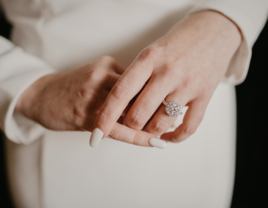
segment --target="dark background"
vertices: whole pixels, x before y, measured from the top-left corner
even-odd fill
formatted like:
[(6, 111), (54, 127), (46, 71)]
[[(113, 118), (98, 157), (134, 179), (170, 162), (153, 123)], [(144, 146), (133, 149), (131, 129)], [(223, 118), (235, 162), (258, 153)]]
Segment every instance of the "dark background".
[[(250, 66), (249, 73), (244, 83), (236, 87), (237, 95), (237, 111), (238, 121), (236, 165), (235, 183), (232, 204), (231, 208), (268, 208), (268, 25), (267, 23), (255, 44), (253, 48), (253, 55)], [(13, 208), (8, 189), (7, 178), (5, 171), (4, 146), (3, 135), (0, 131), (0, 208)], [(2, 15), (0, 17), (0, 35), (8, 38), (10, 33), (10, 26)]]
[(232, 208), (268, 208), (268, 24), (267, 22), (262, 32), (253, 47), (253, 54), (250, 65), (249, 73), (244, 83), (236, 87), (237, 99), (237, 115), (238, 120), (237, 125), (238, 129), (237, 134), (236, 174), (233, 198), (232, 204)]

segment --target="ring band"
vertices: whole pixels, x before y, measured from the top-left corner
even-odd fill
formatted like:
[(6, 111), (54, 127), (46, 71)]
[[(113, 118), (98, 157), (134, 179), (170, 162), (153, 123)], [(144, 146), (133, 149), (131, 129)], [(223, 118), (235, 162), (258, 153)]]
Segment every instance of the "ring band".
[(167, 114), (173, 117), (178, 117), (176, 116), (181, 115), (183, 114), (181, 110), (182, 110), (182, 106), (176, 102), (174, 101), (172, 101), (168, 103), (167, 103), (164, 99), (162, 103), (166, 106), (165, 110)]

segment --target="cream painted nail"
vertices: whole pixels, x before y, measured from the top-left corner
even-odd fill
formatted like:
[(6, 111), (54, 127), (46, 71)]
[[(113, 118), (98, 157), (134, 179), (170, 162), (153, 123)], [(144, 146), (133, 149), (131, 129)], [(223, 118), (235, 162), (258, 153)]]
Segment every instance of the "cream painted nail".
[(149, 141), (150, 145), (154, 147), (156, 147), (162, 149), (166, 148), (167, 146), (167, 142), (165, 142), (165, 141), (158, 138), (151, 138)]
[(96, 147), (100, 142), (104, 134), (99, 128), (95, 128), (92, 133), (90, 139), (90, 146), (92, 147)]

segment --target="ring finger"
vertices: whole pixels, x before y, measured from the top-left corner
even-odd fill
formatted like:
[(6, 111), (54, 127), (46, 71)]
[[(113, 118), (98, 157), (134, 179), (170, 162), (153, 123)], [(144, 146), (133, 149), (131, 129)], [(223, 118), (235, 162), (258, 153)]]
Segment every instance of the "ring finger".
[(168, 86), (168, 81), (167, 79), (163, 79), (160, 77), (154, 76), (156, 77), (152, 77), (144, 88), (140, 93), (134, 103), (128, 111), (124, 121), (124, 124), (129, 127), (136, 130), (142, 130), (150, 119), (160, 106), (163, 99), (171, 90), (171, 86), (169, 84)]
[[(178, 117), (173, 115), (173, 116), (169, 115), (166, 111), (167, 106), (168, 107), (168, 111), (170, 114), (178, 112), (176, 113), (183, 112), (181, 111), (184, 106), (188, 103), (189, 99), (189, 95), (180, 91), (180, 92), (177, 91), (173, 93), (168, 95), (165, 99), (165, 100), (168, 105), (161, 104), (157, 111), (155, 113), (152, 118), (147, 124), (144, 129), (145, 131), (153, 134), (158, 136), (164, 133), (173, 125), (177, 118)], [(175, 101), (176, 102), (171, 102), (171, 101)]]

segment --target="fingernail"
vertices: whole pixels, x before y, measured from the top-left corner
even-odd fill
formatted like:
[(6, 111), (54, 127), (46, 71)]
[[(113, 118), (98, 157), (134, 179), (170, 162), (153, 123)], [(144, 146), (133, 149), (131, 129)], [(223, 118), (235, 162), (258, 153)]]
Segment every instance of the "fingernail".
[(90, 146), (92, 147), (96, 147), (100, 142), (104, 134), (99, 128), (95, 128), (92, 133), (90, 139)]
[(154, 147), (156, 147), (162, 149), (166, 148), (167, 146), (167, 142), (164, 141), (158, 138), (151, 138), (149, 141), (150, 145)]

